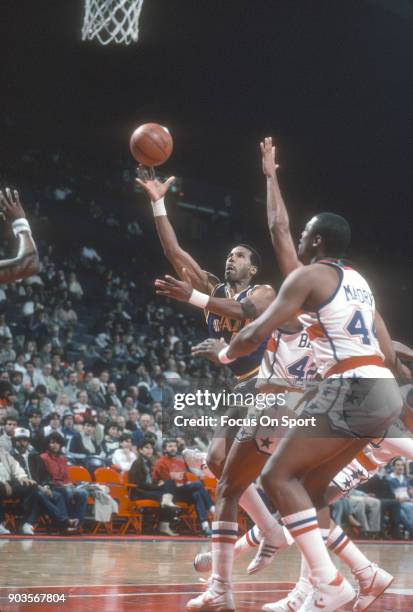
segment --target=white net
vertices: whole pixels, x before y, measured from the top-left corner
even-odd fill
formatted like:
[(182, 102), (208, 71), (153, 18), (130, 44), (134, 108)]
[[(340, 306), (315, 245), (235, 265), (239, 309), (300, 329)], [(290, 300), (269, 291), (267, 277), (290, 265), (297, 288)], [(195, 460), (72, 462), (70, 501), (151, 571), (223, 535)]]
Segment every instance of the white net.
[(142, 8), (143, 0), (85, 0), (85, 8), (82, 32), (82, 40), (92, 40), (96, 39), (100, 44), (105, 45), (112, 43), (123, 44), (127, 45), (138, 40), (139, 30), (139, 18)]

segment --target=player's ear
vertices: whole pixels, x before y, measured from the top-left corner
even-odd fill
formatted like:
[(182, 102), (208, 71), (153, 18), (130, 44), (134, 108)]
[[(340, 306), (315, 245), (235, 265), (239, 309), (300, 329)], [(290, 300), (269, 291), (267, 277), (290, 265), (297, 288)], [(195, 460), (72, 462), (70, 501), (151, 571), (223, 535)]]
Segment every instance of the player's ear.
[(316, 247), (320, 245), (322, 241), (322, 237), (319, 235), (315, 235), (313, 239), (313, 246)]
[(257, 266), (253, 265), (250, 269), (251, 275), (256, 276), (257, 272), (258, 274), (258, 270)]

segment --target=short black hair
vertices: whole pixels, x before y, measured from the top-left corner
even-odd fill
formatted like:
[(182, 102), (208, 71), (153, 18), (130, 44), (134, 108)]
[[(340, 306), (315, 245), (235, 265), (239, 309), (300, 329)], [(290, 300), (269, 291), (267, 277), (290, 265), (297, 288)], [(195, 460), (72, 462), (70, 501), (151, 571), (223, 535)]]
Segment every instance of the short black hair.
[(46, 449), (48, 449), (50, 442), (57, 442), (62, 448), (65, 444), (65, 441), (63, 436), (57, 432), (51, 432), (44, 440), (44, 445)]
[(163, 452), (165, 450), (168, 443), (176, 443), (177, 445), (177, 441), (176, 438), (165, 438), (162, 443), (162, 448)]
[(153, 449), (155, 445), (155, 444), (154, 440), (152, 438), (144, 437), (139, 441), (138, 448), (140, 449), (147, 445), (151, 445)]
[(120, 436), (120, 440), (118, 441), (122, 442), (126, 440), (133, 440), (133, 437), (131, 433), (124, 433)]
[(262, 266), (262, 260), (260, 255), (256, 249), (250, 245), (246, 243), (241, 243), (236, 246), (240, 246), (245, 248), (249, 250), (250, 252), (250, 256), (251, 264), (255, 266), (257, 269), (257, 273), (258, 275), (261, 270)]
[(321, 236), (325, 249), (325, 255), (336, 258), (340, 258), (345, 256), (351, 241), (351, 229), (347, 220), (341, 216), (330, 212), (319, 213), (315, 217), (315, 222), (312, 227), (311, 234)]

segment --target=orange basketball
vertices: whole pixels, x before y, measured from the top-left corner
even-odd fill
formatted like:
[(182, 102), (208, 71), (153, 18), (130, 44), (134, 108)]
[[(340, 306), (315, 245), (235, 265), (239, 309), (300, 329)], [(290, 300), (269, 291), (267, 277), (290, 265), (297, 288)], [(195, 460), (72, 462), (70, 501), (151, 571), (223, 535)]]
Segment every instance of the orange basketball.
[(172, 153), (173, 147), (173, 140), (167, 128), (155, 123), (147, 123), (138, 127), (133, 133), (130, 140), (130, 149), (133, 156), (139, 163), (148, 166), (157, 166), (165, 163)]

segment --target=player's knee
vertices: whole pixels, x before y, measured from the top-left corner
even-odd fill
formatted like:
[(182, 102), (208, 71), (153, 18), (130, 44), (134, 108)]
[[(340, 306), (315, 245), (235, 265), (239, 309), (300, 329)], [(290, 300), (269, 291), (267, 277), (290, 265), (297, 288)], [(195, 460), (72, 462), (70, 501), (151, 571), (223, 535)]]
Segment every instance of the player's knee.
[(219, 480), (217, 487), (217, 495), (219, 499), (228, 498), (234, 500), (239, 498), (242, 492), (242, 489), (239, 483), (235, 480), (228, 479), (224, 477)]

